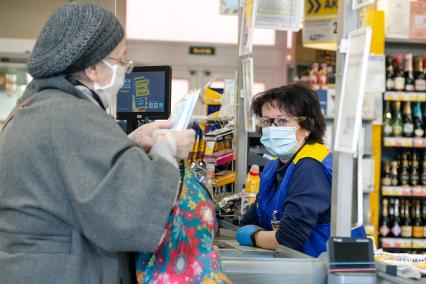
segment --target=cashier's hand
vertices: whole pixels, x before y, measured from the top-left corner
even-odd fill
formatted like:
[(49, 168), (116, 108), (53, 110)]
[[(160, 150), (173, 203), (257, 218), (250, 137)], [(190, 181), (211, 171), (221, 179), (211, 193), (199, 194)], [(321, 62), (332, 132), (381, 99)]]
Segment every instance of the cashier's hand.
[(153, 138), (153, 132), (159, 129), (170, 129), (173, 125), (174, 124), (170, 121), (156, 121), (149, 123), (145, 124), (138, 128), (130, 134), (128, 135), (129, 139), (130, 139), (142, 148), (143, 150), (148, 151), (150, 150), (152, 146), (154, 141)]
[[(252, 240), (252, 235), (262, 230), (261, 228), (255, 225), (248, 225), (241, 227), (237, 230), (236, 234), (236, 238), (240, 245), (249, 246), (255, 246), (255, 245)], [(254, 235), (253, 238), (254, 240)]]

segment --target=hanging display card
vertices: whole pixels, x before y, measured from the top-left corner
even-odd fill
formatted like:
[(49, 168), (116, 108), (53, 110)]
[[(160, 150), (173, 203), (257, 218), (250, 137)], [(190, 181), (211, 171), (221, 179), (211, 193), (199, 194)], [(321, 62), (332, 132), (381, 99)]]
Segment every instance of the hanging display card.
[(364, 28), (352, 32), (349, 34), (347, 50), (343, 73), (342, 86), (339, 103), (339, 108), (337, 121), (335, 143), (334, 150), (340, 152), (355, 153), (357, 149), (357, 144), (359, 140), (359, 135), (362, 119), (362, 108), (365, 89), (365, 84), (367, 72), (368, 59), (372, 33), (370, 28)]
[(242, 78), (243, 82), (242, 86), (243, 88), (241, 92), (241, 96), (243, 96), (244, 104), (245, 129), (248, 132), (255, 132), (256, 128), (256, 119), (255, 115), (251, 113), (251, 109), (253, 94), (253, 84), (254, 80), (253, 75), (253, 58), (247, 58), (242, 60)]
[(296, 31), (300, 31), (300, 23), (303, 16), (303, 6), (304, 2), (299, 0), (264, 0), (260, 1), (256, 1), (255, 16), (256, 14), (255, 23), (255, 28), (260, 28), (277, 30)]
[(253, 47), (253, 15), (254, 11), (253, 6), (253, 0), (245, 0), (243, 3), (241, 22), (240, 32), (239, 49), (239, 56), (246, 55), (252, 53)]

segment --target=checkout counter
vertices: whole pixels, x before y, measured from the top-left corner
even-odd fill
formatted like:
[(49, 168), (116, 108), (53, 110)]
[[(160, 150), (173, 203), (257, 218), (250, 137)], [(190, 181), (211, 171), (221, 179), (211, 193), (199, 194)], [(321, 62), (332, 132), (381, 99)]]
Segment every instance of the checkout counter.
[(377, 270), (375, 275), (371, 275), (363, 280), (362, 273), (350, 273), (342, 274), (337, 279), (333, 276), (329, 277), (326, 259), (314, 258), (284, 246), (280, 246), (277, 251), (271, 251), (258, 248), (244, 246), (240, 246), (235, 239), (235, 227), (229, 224), (220, 229), (220, 233), (216, 237), (214, 243), (218, 248), (221, 259), (225, 272), (232, 281), (236, 284), (249, 284), (253, 283), (260, 284), (282, 283), (303, 284), (347, 283), (356, 284), (366, 283), (389, 284), (426, 284), (426, 277), (418, 280), (396, 277)]

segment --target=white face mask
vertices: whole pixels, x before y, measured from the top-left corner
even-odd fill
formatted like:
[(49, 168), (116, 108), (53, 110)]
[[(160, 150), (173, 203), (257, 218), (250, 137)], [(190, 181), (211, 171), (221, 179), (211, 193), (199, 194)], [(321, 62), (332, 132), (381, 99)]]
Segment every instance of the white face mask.
[(112, 77), (110, 83), (105, 86), (100, 86), (97, 81), (94, 83), (93, 88), (94, 92), (99, 96), (103, 103), (105, 108), (109, 107), (113, 99), (117, 94), (120, 88), (123, 86), (125, 77), (125, 69), (123, 66), (116, 64), (109, 64), (106, 60), (102, 60), (104, 64), (112, 70)]
[(268, 127), (262, 129), (262, 136), (260, 141), (264, 145), (266, 150), (273, 155), (281, 159), (286, 160), (291, 158), (300, 148), (304, 144), (304, 139), (300, 142), (298, 142), (296, 136), (296, 132), (299, 127)]

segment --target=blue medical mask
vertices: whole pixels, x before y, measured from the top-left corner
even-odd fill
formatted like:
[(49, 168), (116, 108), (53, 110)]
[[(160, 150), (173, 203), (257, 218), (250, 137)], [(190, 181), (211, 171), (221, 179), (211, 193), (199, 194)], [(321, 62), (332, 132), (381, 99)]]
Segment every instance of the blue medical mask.
[(267, 127), (262, 129), (262, 136), (260, 140), (268, 152), (277, 157), (283, 160), (287, 160), (291, 158), (299, 149), (302, 144), (303, 144), (304, 140), (299, 143), (296, 138), (296, 130), (299, 128), (293, 127)]

